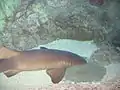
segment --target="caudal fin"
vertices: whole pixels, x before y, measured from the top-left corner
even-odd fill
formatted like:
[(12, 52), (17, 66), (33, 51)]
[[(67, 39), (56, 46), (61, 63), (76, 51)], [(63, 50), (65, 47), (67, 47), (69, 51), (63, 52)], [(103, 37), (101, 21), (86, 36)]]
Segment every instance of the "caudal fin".
[(21, 53), (20, 52), (20, 51), (9, 49), (3, 46), (1, 47), (0, 48), (0, 59), (5, 58), (11, 58), (9, 57), (15, 56)]
[(0, 73), (6, 71), (10, 69), (13, 69), (14, 66), (12, 62), (9, 62), (12, 60), (4, 59), (0, 59)]
[(9, 71), (5, 71), (4, 73), (8, 78), (13, 76), (19, 73), (21, 71), (17, 70), (7, 70)]

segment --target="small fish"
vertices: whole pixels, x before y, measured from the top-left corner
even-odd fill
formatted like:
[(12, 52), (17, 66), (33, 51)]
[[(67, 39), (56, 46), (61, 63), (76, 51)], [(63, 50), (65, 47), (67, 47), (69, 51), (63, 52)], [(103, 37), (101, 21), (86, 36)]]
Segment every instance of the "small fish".
[(15, 75), (23, 71), (31, 71), (42, 70), (46, 70), (46, 73), (51, 77), (51, 81), (55, 84), (55, 83), (59, 83), (63, 78), (65, 74), (66, 69), (72, 66), (77, 65), (85, 64), (87, 63), (86, 60), (78, 55), (71, 52), (61, 50), (53, 49), (48, 49), (44, 47), (40, 47), (42, 48), (40, 49), (25, 51), (19, 51), (19, 54), (16, 55), (6, 59), (1, 59), (0, 62), (0, 72), (4, 72), (4, 74), (8, 77), (14, 76)]

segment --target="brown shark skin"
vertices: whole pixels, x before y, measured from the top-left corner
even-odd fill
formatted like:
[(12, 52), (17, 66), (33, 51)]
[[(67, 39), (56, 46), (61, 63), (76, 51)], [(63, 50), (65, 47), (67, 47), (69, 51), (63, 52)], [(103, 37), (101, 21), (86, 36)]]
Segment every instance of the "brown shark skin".
[(63, 51), (59, 50), (49, 49), (41, 49), (39, 50), (34, 50), (24, 51), (20, 53), (20, 55), (15, 56), (10, 58), (10, 59), (15, 61), (16, 63), (17, 61), (17, 67), (18, 65), (17, 69), (22, 70), (31, 70), (29, 71), (34, 70), (44, 69), (55, 68), (61, 68), (65, 67), (66, 68), (71, 66), (76, 65), (86, 64), (86, 61), (81, 57), (77, 55), (70, 52)]
[[(5, 60), (8, 60), (8, 58), (12, 57), (20, 54), (20, 51), (13, 50), (6, 48), (5, 46), (0, 46), (0, 63), (1, 63), (1, 65), (0, 68), (4, 71), (7, 72), (7, 71), (5, 71), (6, 69), (10, 69), (12, 65), (13, 66), (13, 65), (16, 65), (14, 63), (10, 64), (11, 62), (8, 61), (5, 61)], [(4, 65), (6, 65), (6, 67)], [(9, 75), (9, 76), (11, 76)], [(5, 58), (5, 59), (4, 58)], [(4, 63), (3, 62), (4, 62)], [(13, 64), (13, 65), (12, 64)], [(13, 67), (12, 68), (13, 68)], [(8, 71), (9, 71), (9, 70)]]
[(47, 49), (44, 48), (37, 50), (21, 51), (20, 54), (17, 55), (4, 60), (2, 60), (2, 64), (0, 61), (0, 72), (4, 72), (6, 75), (6, 76), (10, 77), (20, 72), (25, 71), (29, 71), (44, 70), (48, 70), (46, 71), (49, 76), (50, 76), (53, 83), (59, 83), (62, 79), (65, 73), (66, 68), (76, 65), (86, 64), (87, 62), (84, 60), (85, 59), (73, 53), (65, 51), (53, 49)]

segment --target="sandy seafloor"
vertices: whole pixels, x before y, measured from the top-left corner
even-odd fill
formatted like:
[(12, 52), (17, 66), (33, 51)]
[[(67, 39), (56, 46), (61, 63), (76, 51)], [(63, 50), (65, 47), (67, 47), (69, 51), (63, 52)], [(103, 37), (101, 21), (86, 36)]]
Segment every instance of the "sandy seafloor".
[(45, 45), (41, 45), (39, 46), (32, 49), (40, 49), (41, 46), (44, 47), (42, 46), (49, 48), (64, 50), (70, 51), (79, 55), (86, 58), (88, 64), (82, 66), (72, 67), (68, 69), (67, 68), (66, 74), (63, 80), (58, 84), (52, 84), (52, 83), (49, 76), (47, 75), (45, 70), (40, 71), (36, 71), (22, 72), (8, 79), (2, 72), (0, 75), (0, 90), (120, 90), (120, 77), (119, 79), (120, 73), (120, 64), (113, 64), (103, 67), (99, 65), (93, 63), (89, 61), (89, 59), (93, 52), (97, 50), (99, 48), (91, 41), (79, 41), (63, 39), (64, 40), (60, 39), (62, 40), (57, 40), (52, 42)]

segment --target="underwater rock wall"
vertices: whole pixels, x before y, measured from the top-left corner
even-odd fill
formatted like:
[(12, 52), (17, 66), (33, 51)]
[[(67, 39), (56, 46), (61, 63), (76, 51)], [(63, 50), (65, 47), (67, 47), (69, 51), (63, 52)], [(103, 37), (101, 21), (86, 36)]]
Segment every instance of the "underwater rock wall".
[[(120, 20), (120, 15), (119, 11), (120, 1), (118, 0), (105, 0), (104, 4), (100, 5), (101, 6), (92, 5), (88, 2), (91, 0), (13, 0), (10, 4), (9, 0), (2, 0), (0, 3), (4, 8), (0, 8), (2, 11), (0, 23), (1, 23), (0, 30), (0, 44), (11, 48), (14, 49), (22, 50), (29, 49), (36, 47), (36, 46), (46, 44), (55, 40), (64, 39), (72, 39), (80, 41), (85, 41), (92, 40), (101, 48), (94, 52), (92, 56), (90, 55), (92, 54), (88, 53), (87, 48), (80, 53), (79, 55), (83, 55), (85, 58), (87, 54), (88, 56), (89, 54), (90, 59), (93, 63), (97, 64), (97, 70), (103, 70), (103, 72), (99, 72), (101, 76), (103, 76), (106, 68), (107, 75), (104, 78), (109, 76), (110, 70), (111, 69), (107, 69), (113, 65), (111, 64), (115, 64), (120, 62), (120, 54), (119, 56), (120, 51), (119, 46), (120, 46), (119, 39), (119, 34), (120, 24), (119, 26)], [(118, 82), (120, 78), (116, 78), (118, 79), (118, 81), (114, 81), (107, 86), (107, 87), (103, 85), (99, 85), (97, 83), (93, 84), (85, 84), (85, 87), (83, 90), (89, 87), (89, 89), (93, 89), (94, 85), (95, 85), (95, 88), (99, 89), (99, 86), (104, 90), (114, 90), (114, 88), (118, 87), (120, 82)], [(74, 84), (67, 85), (65, 82), (62, 86), (69, 89), (83, 88), (84, 86), (80, 85), (81, 86)], [(61, 83), (57, 85), (52, 85), (51, 89), (55, 88), (61, 89)], [(5, 80), (5, 78), (2, 74), (0, 80), (6, 81)], [(93, 71), (92, 69), (91, 72), (87, 72), (91, 75), (92, 75), (96, 72)], [(72, 51), (77, 53), (80, 52), (80, 49), (76, 49), (76, 51), (72, 50)], [(117, 76), (118, 73), (111, 72), (113, 76)], [(19, 77), (18, 79), (14, 79), (15, 83), (19, 83)], [(71, 48), (75, 49), (74, 48), (73, 46), (65, 50), (69, 50)], [(27, 77), (26, 82), (31, 78), (31, 77)], [(40, 78), (45, 75), (45, 74), (41, 72), (42, 74)], [(27, 90), (32, 88), (26, 86)], [(28, 76), (29, 76), (34, 75), (32, 74), (28, 74)], [(115, 72), (119, 72), (118, 68)], [(21, 73), (20, 77), (24, 77)], [(71, 79), (73, 78), (69, 77), (66, 79)], [(91, 68), (95, 68), (96, 66), (91, 67), (90, 65)], [(49, 77), (47, 78), (49, 84)], [(4, 83), (3, 88), (5, 84), (6, 86), (6, 82)], [(80, 69), (76, 69), (76, 71), (79, 70)], [(108, 42), (110, 46), (109, 48)], [(106, 45), (102, 44), (105, 43)], [(5, 4), (6, 8), (4, 6)], [(85, 53), (82, 52), (85, 51)], [(1, 2), (4, 1), (3, 3)], [(112, 47), (111, 44), (113, 45)], [(64, 49), (66, 48), (61, 48)], [(69, 71), (68, 74), (69, 76)], [(80, 73), (79, 71), (78, 74)], [(99, 76), (98, 77), (101, 79)], [(111, 84), (114, 83), (116, 84)]]
[(2, 3), (4, 6), (4, 3), (5, 2), (5, 5), (11, 5), (7, 9), (9, 12), (10, 10), (12, 14), (8, 14), (6, 10), (5, 8), (1, 10), (6, 11), (7, 16), (4, 15), (4, 14), (0, 17), (3, 18), (1, 22), (2, 26), (0, 32), (1, 44), (15, 49), (21, 49), (19, 50), (29, 49), (41, 44), (45, 44), (49, 42), (53, 41), (57, 39), (71, 39), (83, 41), (89, 40), (93, 40), (97, 43), (100, 43), (107, 40), (111, 37), (110, 32), (111, 34), (114, 30), (118, 30), (120, 28), (118, 24), (120, 20), (119, 19), (119, 8), (118, 10), (119, 5), (119, 1), (115, 0), (105, 0), (104, 4), (100, 6), (95, 6), (90, 4), (88, 0), (60, 0), (15, 0), (15, 2), (10, 1), (12, 2), (10, 4), (9, 2), (2, 0), (5, 1)]

